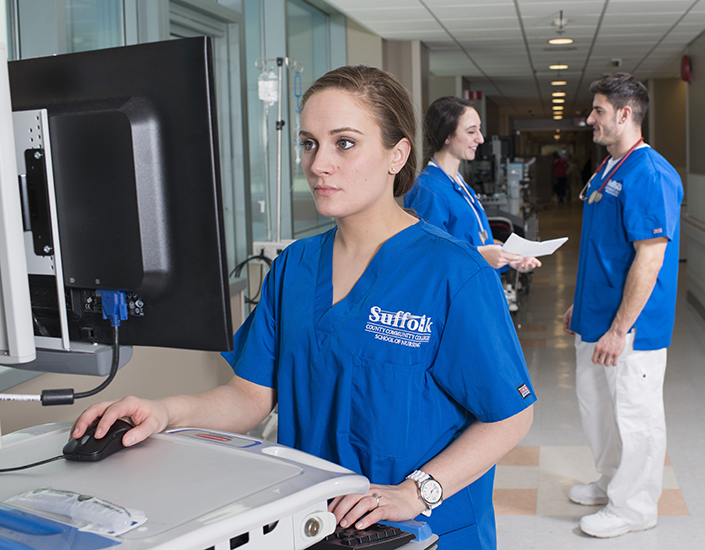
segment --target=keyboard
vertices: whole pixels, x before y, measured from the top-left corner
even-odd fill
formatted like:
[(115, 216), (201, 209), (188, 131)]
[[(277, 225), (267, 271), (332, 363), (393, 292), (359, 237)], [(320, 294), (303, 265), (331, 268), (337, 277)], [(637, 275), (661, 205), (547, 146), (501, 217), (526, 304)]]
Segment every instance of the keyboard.
[(363, 530), (359, 530), (352, 528), (343, 528), (338, 526), (334, 532), (318, 543), (312, 546), (308, 550), (340, 550), (344, 549), (355, 550), (393, 550), (402, 546), (415, 539), (415, 535), (404, 531), (397, 527), (376, 523)]

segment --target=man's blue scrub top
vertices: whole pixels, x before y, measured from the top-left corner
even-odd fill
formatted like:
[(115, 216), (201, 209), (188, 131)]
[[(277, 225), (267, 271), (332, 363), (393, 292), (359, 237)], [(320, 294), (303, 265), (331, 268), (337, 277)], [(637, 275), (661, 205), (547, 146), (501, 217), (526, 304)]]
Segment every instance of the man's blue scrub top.
[[(635, 350), (655, 350), (670, 346), (674, 322), (679, 258), (680, 207), (683, 196), (683, 187), (679, 176), (673, 167), (658, 153), (647, 145), (634, 151), (612, 177), (603, 190), (601, 202), (591, 204), (584, 202), (578, 271), (571, 330), (581, 335), (582, 341), (595, 342), (610, 328), (620, 304), (627, 275), (635, 256), (633, 241), (662, 237), (668, 238), (664, 261), (653, 292), (634, 325), (636, 330), (634, 346)], [(606, 165), (592, 180), (586, 196), (599, 189), (608, 173)]]
[[(442, 451), (476, 418), (484, 422), (500, 421), (517, 414), (535, 401), (528, 372), (501, 286), (493, 270), (472, 247), (421, 221), (385, 242), (346, 298), (333, 306), (332, 265), (335, 230), (293, 243), (277, 258), (264, 283), (261, 301), (234, 337), (235, 351), (223, 354), (240, 377), (278, 391), (279, 442), (323, 458), (365, 475), (374, 484), (400, 484), (408, 474)], [(495, 548), (495, 532), (492, 495), (493, 469), (476, 482), (446, 500), (427, 518), (420, 516), (443, 539), (443, 549)]]
[[(468, 242), (474, 246), (478, 246), (494, 244), (492, 233), (486, 213), (473, 189), (467, 183), (465, 187), (473, 199), (468, 198), (458, 182), (454, 181), (439, 167), (433, 164), (428, 164), (424, 170), (417, 178), (412, 188), (404, 197), (404, 207), (414, 210), (420, 218), (444, 230), (458, 239)], [(480, 238), (479, 233), (483, 230), (487, 231), (488, 239), (483, 243)]]

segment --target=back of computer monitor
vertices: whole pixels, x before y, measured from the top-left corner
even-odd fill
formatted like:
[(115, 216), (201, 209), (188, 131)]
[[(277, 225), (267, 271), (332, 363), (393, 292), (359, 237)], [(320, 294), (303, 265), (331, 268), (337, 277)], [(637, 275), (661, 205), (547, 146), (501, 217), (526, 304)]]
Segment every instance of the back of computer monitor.
[(41, 209), (31, 197), (44, 196), (48, 171), (53, 174), (58, 232), (61, 250), (64, 296), (54, 289), (53, 277), (44, 270), (29, 271), (35, 335), (41, 338), (59, 338), (58, 304), (65, 299), (71, 342), (86, 344), (110, 344), (112, 330), (100, 311), (100, 291), (117, 289), (127, 294), (130, 307), (128, 319), (119, 327), (121, 344), (222, 351), (233, 346), (222, 203), (211, 39), (201, 37), (9, 62), (12, 107), (16, 113), (45, 112), (52, 151), (44, 158), (36, 149), (23, 145), (19, 171), (27, 176), (29, 223), (32, 233), (27, 252), (30, 266), (56, 253), (45, 245), (49, 237)]

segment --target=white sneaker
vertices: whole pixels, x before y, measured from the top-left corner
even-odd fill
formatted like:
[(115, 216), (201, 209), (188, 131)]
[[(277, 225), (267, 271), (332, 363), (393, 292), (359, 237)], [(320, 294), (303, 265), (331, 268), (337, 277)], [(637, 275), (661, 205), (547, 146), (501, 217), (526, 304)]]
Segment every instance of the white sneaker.
[(634, 524), (616, 514), (611, 508), (607, 506), (595, 514), (584, 516), (580, 521), (580, 527), (583, 532), (589, 535), (600, 538), (608, 538), (620, 536), (632, 531), (639, 531), (654, 528), (657, 522), (642, 524)]
[(588, 484), (577, 484), (571, 487), (569, 491), (569, 498), (574, 502), (583, 505), (591, 506), (592, 505), (604, 505), (608, 503), (608, 498), (605, 492), (597, 486), (596, 482)]

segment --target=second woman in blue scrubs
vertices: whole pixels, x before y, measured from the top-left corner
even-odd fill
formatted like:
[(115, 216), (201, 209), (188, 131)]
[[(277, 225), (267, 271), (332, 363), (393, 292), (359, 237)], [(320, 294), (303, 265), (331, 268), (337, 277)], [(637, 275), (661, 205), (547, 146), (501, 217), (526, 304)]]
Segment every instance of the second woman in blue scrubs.
[(505, 252), (501, 245), (494, 242), (488, 219), (481, 202), (470, 185), (465, 182), (459, 171), (461, 160), (474, 160), (477, 147), (484, 142), (479, 115), (469, 101), (451, 96), (436, 99), (426, 112), (424, 133), (425, 153), (425, 167), (411, 190), (404, 198), (404, 206), (415, 211), (422, 219), (441, 228), (450, 234), (475, 246), (491, 266), (500, 269), (508, 265), (515, 269), (528, 271), (542, 264), (535, 258), (526, 258)]
[[(294, 242), (276, 259), (265, 281), (260, 303), (235, 335), (235, 352), (223, 354), (236, 371), (231, 383), (194, 396), (176, 396), (154, 401), (133, 398), (91, 406), (76, 423), (73, 436), (80, 437), (91, 422), (99, 416), (98, 435), (120, 416), (131, 419), (137, 426), (124, 436), (128, 446), (168, 427), (195, 426), (245, 433), (262, 422), (275, 405), (279, 405), (278, 441), (366, 475), (372, 481), (368, 493), (338, 497), (329, 506), (341, 525), (363, 528), (378, 521), (420, 519), (429, 522), (443, 550), (496, 548), (492, 492), (494, 464), (523, 438), (530, 426), (535, 398), (523, 356), (496, 273), (473, 248), (407, 213), (395, 200), (410, 188), (414, 179), (414, 114), (407, 91), (390, 73), (367, 67), (343, 67), (321, 77), (302, 98), (301, 132), (303, 168), (319, 213), (337, 219), (337, 226), (326, 233)], [(418, 488), (424, 481), (434, 489), (428, 494)]]

